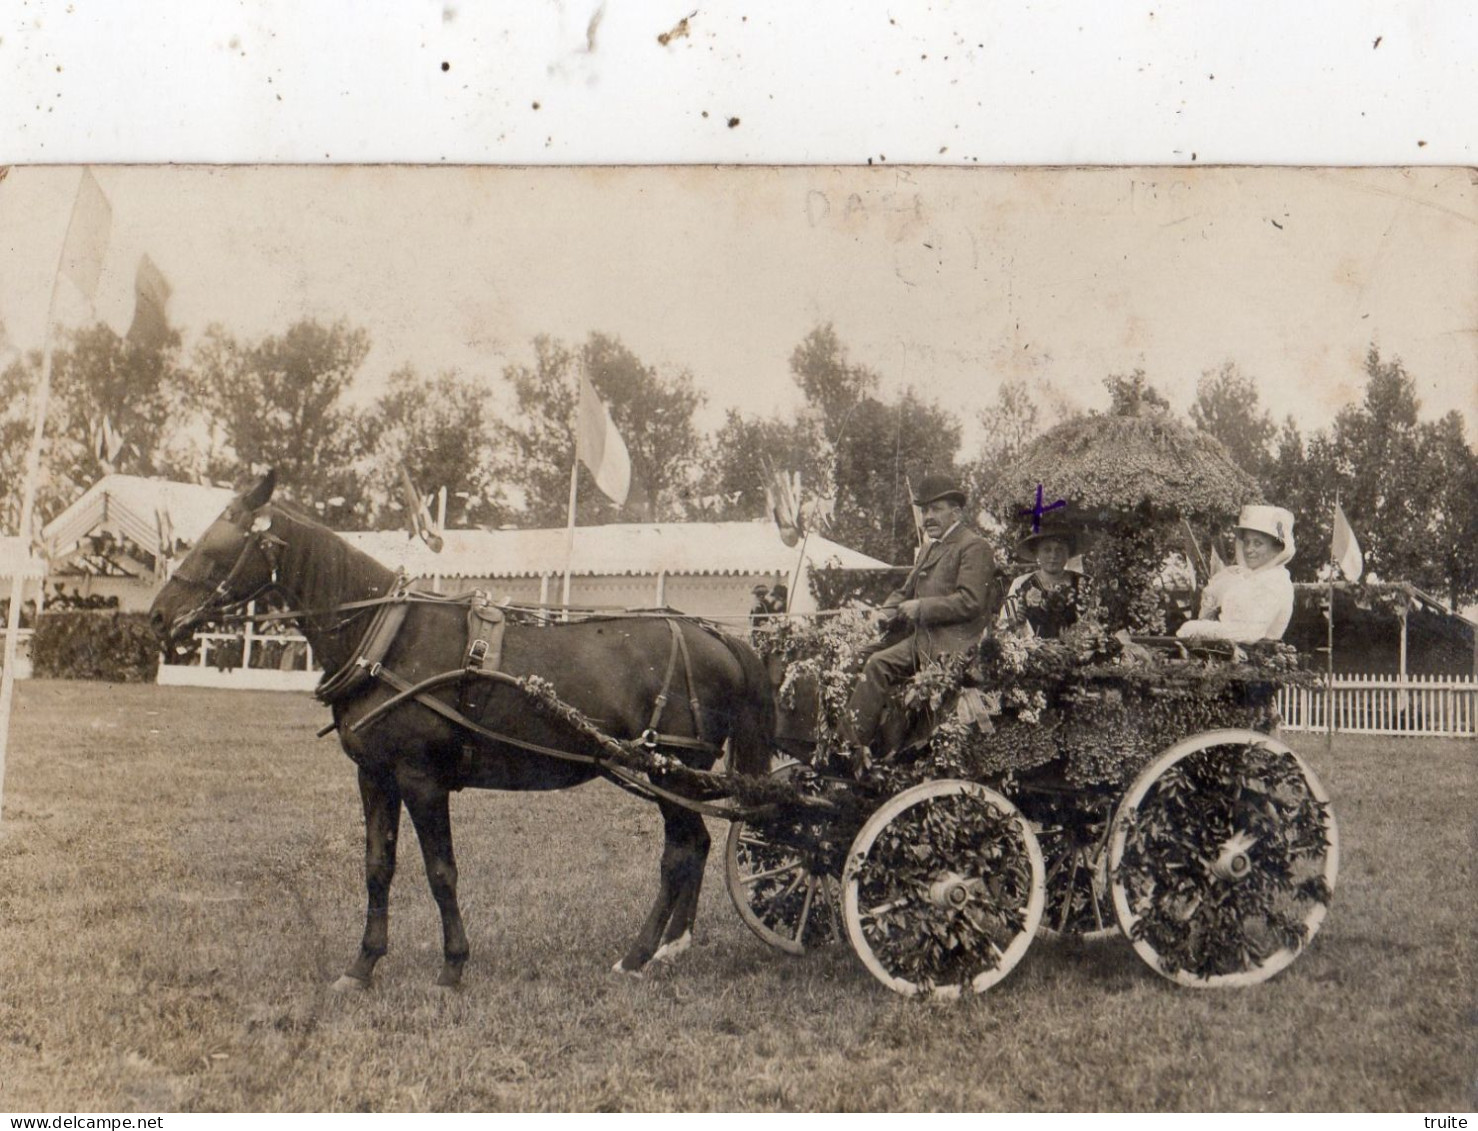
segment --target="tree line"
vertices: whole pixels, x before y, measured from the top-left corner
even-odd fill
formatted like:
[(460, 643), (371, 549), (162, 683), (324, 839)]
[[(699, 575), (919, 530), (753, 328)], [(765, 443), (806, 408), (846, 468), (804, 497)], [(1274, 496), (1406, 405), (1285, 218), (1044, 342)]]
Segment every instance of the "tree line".
[[(631, 453), (634, 488), (624, 509), (611, 504), (581, 468), (578, 522), (743, 520), (766, 514), (766, 469), (800, 474), (805, 497), (828, 499), (829, 537), (886, 561), (907, 562), (917, 542), (906, 487), (931, 470), (957, 474), (978, 493), (1052, 422), (1025, 381), (1007, 380), (975, 422), (982, 440), (967, 452), (959, 413), (913, 388), (885, 395), (879, 371), (853, 358), (830, 324), (818, 325), (793, 349), (788, 366), (804, 404), (793, 416), (730, 410), (710, 434), (694, 423), (705, 398), (688, 369), (658, 370), (610, 334), (592, 333), (582, 344), (537, 337), (531, 362), (508, 364), (497, 375), (397, 368), (376, 398), (357, 404), (350, 391), (371, 347), (368, 333), (347, 323), (304, 319), (278, 333), (245, 340), (213, 325), (186, 357), (177, 331), (151, 344), (128, 341), (101, 324), (68, 332), (57, 345), (38, 513), (44, 522), (110, 469), (194, 481), (235, 482), (248, 466), (275, 466), (282, 491), (338, 529), (382, 528), (406, 523), (399, 466), (425, 491), (446, 488), (448, 526), (562, 526), (574, 453), (572, 426), (577, 372), (588, 374)], [(1231, 362), (1201, 375), (1189, 423), (1217, 438), (1261, 486), (1264, 500), (1286, 506), (1299, 518), (1295, 578), (1312, 580), (1326, 560), (1335, 496), (1361, 539), (1368, 567), (1384, 579), (1409, 581), (1458, 605), (1478, 596), (1475, 516), (1478, 512), (1478, 462), (1458, 412), (1423, 422), (1412, 376), (1372, 346), (1365, 361), (1365, 397), (1341, 410), (1328, 427), (1304, 435), (1291, 417), (1277, 424), (1260, 402), (1255, 382)], [(0, 481), (9, 484), (0, 521), (14, 531), (40, 355), (16, 357), (0, 374)], [(1105, 377), (1112, 413), (1172, 412), (1170, 404), (1142, 371)]]

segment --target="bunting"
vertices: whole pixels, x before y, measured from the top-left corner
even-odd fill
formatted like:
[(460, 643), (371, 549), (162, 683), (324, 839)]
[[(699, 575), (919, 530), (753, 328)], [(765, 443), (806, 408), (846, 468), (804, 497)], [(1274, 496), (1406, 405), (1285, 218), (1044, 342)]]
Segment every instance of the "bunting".
[(800, 476), (798, 472), (788, 474), (777, 470), (765, 460), (764, 488), (766, 495), (768, 512), (777, 525), (782, 541), (787, 547), (795, 547), (805, 533), (804, 519), (798, 502), (801, 492)]
[(444, 545), (444, 541), (431, 518), (427, 497), (423, 497), (416, 488), (405, 465), (401, 463), (399, 467), (404, 503), (407, 513), (408, 526), (413, 537), (419, 537), (434, 553), (440, 553)]

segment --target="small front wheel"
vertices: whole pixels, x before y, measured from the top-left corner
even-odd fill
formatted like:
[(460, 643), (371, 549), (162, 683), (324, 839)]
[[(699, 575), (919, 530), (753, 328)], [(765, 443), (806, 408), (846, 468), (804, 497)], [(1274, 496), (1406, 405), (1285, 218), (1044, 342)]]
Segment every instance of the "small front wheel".
[(852, 844), (843, 876), (843, 916), (850, 943), (868, 970), (885, 985), (901, 994), (954, 998), (967, 989), (979, 993), (1004, 978), (1022, 958), (1038, 928), (1044, 905), (1044, 870), (1040, 848), (1026, 820), (1005, 797), (975, 782), (945, 780), (928, 782), (896, 794), (869, 818)]
[[(726, 841), (725, 878), (730, 897), (742, 920), (762, 941), (783, 952), (798, 956), (840, 938), (839, 897), (840, 860), (845, 841), (835, 845), (829, 823), (823, 818), (806, 819), (803, 814), (792, 813), (770, 821), (733, 821)], [(797, 762), (776, 769), (771, 777), (788, 782), (797, 771)]]
[(1328, 797), (1316, 776), (1288, 746), (1254, 731), (1226, 730), (1195, 736), (1174, 746), (1142, 772), (1123, 801), (1114, 820), (1108, 861), (1118, 922), (1142, 958), (1160, 974), (1180, 984), (1194, 987), (1243, 986), (1266, 980), (1292, 963), (1320, 928), (1331, 900), (1338, 869), (1338, 834)]

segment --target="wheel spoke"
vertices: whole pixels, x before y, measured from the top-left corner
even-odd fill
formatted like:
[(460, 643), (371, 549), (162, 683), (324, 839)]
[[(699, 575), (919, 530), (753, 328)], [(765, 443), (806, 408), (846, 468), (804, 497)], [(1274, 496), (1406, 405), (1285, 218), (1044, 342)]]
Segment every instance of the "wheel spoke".
[(748, 874), (740, 877), (740, 882), (746, 885), (751, 885), (762, 880), (785, 874), (802, 868), (802, 862), (797, 858), (783, 865), (760, 872)]
[(799, 917), (794, 937), (798, 943), (803, 942), (805, 931), (809, 918), (817, 883), (816, 877), (809, 877), (807, 881), (807, 889)]

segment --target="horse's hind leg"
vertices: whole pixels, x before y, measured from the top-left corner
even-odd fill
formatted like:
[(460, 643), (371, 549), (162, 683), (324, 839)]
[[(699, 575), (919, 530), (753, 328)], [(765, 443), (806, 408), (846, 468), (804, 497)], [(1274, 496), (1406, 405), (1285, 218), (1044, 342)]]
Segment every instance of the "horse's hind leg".
[(616, 968), (618, 972), (638, 973), (655, 958), (674, 956), (686, 948), (689, 942), (711, 840), (701, 817), (692, 811), (664, 801), (658, 801), (664, 819), (665, 837), (657, 899), (635, 942)]
[(437, 984), (456, 988), (460, 983), (463, 967), (470, 952), (457, 900), (457, 871), (453, 850), (447, 791), (437, 786), (427, 786), (423, 788), (405, 788), (405, 801), (420, 841), (429, 884), (442, 916), (444, 963)]
[(367, 908), (365, 929), (358, 956), (334, 985), (340, 989), (361, 989), (368, 986), (376, 963), (386, 952), (388, 944), (388, 897), (395, 869), (397, 840), (401, 803), (400, 793), (393, 778), (387, 775), (375, 775), (362, 768), (359, 772), (359, 783), (365, 818)]

